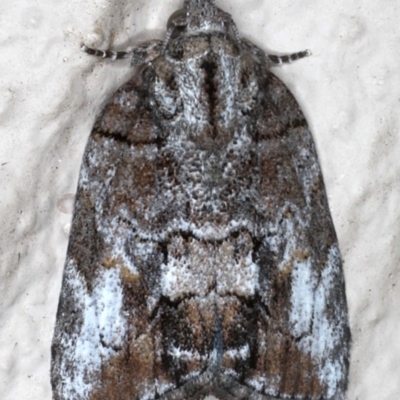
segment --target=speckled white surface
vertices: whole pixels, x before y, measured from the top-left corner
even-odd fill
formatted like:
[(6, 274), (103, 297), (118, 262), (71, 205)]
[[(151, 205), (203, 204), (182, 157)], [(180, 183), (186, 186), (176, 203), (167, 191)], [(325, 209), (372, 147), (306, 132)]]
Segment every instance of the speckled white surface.
[[(5, 400), (50, 400), (50, 347), (68, 238), (67, 234), (82, 154), (95, 117), (107, 97), (133, 73), (128, 61), (116, 63), (99, 61), (78, 51), (82, 42), (102, 48), (124, 49), (141, 39), (152, 37), (162, 38), (169, 15), (182, 4), (179, 0), (100, 0), (18, 1), (4, 0), (0, 5), (0, 188), (0, 217), (2, 233), (0, 240), (0, 399)], [(310, 48), (314, 56), (274, 70), (295, 94), (308, 118), (318, 149), (344, 262), (353, 339), (352, 362), (348, 400), (395, 400), (400, 398), (400, 317), (400, 245), (400, 111), (400, 32), (398, 28), (400, 2), (396, 1), (333, 1), (218, 0), (218, 5), (232, 14), (242, 34), (270, 52), (286, 53)]]

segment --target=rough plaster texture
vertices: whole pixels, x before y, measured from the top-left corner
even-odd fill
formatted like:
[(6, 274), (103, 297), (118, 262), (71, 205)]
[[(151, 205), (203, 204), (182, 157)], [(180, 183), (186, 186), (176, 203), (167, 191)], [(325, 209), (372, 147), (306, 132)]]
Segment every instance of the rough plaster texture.
[[(167, 19), (182, 3), (178, 0), (52, 0), (3, 0), (0, 4), (0, 227), (0, 398), (4, 400), (50, 400), (50, 349), (75, 192), (82, 154), (95, 117), (104, 102), (134, 72), (127, 62), (100, 61), (79, 51), (81, 42), (101, 48), (123, 49), (142, 39), (163, 36)], [(353, 339), (349, 400), (395, 400), (400, 398), (400, 317), (400, 245), (400, 111), (400, 32), (398, 28), (400, 2), (391, 0), (385, 2), (346, 0), (331, 1), (219, 0), (217, 4), (233, 15), (241, 33), (268, 51), (284, 53), (310, 48), (314, 56), (275, 70), (297, 97), (310, 123), (320, 156), (332, 212), (343, 254)]]

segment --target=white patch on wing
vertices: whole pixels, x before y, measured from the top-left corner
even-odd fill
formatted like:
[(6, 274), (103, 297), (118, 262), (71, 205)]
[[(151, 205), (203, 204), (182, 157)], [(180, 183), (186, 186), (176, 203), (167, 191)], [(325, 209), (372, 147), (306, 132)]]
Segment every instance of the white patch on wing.
[[(250, 297), (254, 295), (258, 287), (259, 275), (259, 267), (252, 259), (252, 244), (251, 239), (242, 233), (237, 240), (237, 243), (225, 242), (216, 250), (216, 257), (214, 265), (216, 270), (216, 289), (218, 294), (222, 296), (234, 293), (239, 296), (243, 296)], [(235, 254), (235, 246), (243, 246), (243, 251), (239, 254)]]
[[(332, 315), (337, 316), (341, 313), (326, 309), (328, 305), (335, 307), (329, 299), (334, 295), (335, 285), (334, 279), (340, 276), (340, 253), (336, 243), (329, 250), (326, 264), (322, 269), (319, 281), (308, 260), (303, 263), (298, 263), (295, 267), (292, 274), (292, 308), (290, 314), (290, 321), (293, 325), (292, 334), (296, 337), (304, 336), (299, 343), (300, 349), (306, 353), (310, 353), (315, 363), (319, 368), (319, 381), (327, 386), (327, 398), (334, 395), (338, 384), (342, 379), (344, 367), (333, 357), (333, 353), (340, 345), (343, 335), (343, 327), (339, 322), (327, 318)], [(342, 307), (338, 303), (337, 307)]]
[(234, 360), (247, 360), (250, 355), (250, 349), (248, 344), (246, 343), (245, 345), (239, 348), (235, 349), (230, 349), (226, 351), (225, 350), (224, 356), (226, 356)]
[(315, 288), (317, 284), (317, 280), (312, 267), (312, 260), (308, 258), (302, 262), (296, 261), (292, 273), (292, 286), (291, 301), (292, 307), (290, 313), (289, 320), (292, 325), (292, 333), (295, 337), (299, 337), (304, 334), (309, 334), (310, 332), (313, 316), (313, 308), (314, 304)]
[(168, 248), (168, 259), (167, 263), (161, 265), (161, 285), (163, 295), (169, 297), (172, 301), (177, 300), (189, 294), (203, 296), (207, 294), (212, 285), (214, 276), (211, 248), (210, 244), (203, 244), (194, 240), (187, 242), (182, 237), (174, 237)]
[[(114, 348), (122, 346), (126, 329), (126, 321), (121, 313), (123, 297), (120, 275), (118, 269), (104, 269), (93, 282), (93, 289), (91, 295), (87, 289), (84, 279), (77, 270), (74, 261), (70, 259), (66, 266), (65, 272), (73, 297), (72, 301), (76, 304), (76, 308), (82, 312), (82, 324), (77, 331), (69, 335), (64, 335), (61, 341), (66, 353), (63, 358), (60, 368), (63, 381), (63, 391), (65, 398), (72, 399), (78, 396), (85, 399), (93, 389), (95, 375), (101, 370), (101, 365), (111, 358), (115, 353)], [(74, 366), (72, 373), (70, 367), (72, 361)]]
[[(337, 360), (332, 361), (332, 357), (328, 357), (332, 352), (341, 347), (341, 342), (343, 335), (342, 326), (336, 321), (328, 320), (328, 314), (327, 305), (342, 307), (338, 304), (332, 304), (330, 299), (334, 294), (335, 285), (334, 280), (340, 276), (340, 252), (336, 243), (330, 249), (328, 256), (327, 263), (322, 273), (320, 282), (315, 295), (315, 307), (314, 316), (313, 335), (314, 339), (312, 343), (311, 354), (315, 359), (323, 359), (326, 361), (321, 365), (320, 372), (320, 380), (326, 384), (328, 389), (327, 395), (330, 397), (334, 395), (338, 382), (341, 381), (344, 368)], [(333, 314), (340, 315), (336, 310)], [(331, 316), (332, 311), (328, 312)]]
[[(192, 239), (188, 241), (179, 236), (173, 238), (168, 247), (168, 262), (161, 265), (161, 281), (162, 293), (173, 301), (180, 299), (188, 295), (203, 296), (207, 295), (215, 284), (217, 293), (222, 296), (233, 294), (250, 297), (254, 295), (258, 287), (259, 275), (259, 266), (253, 262), (252, 256), (253, 246), (251, 238), (248, 234), (243, 233), (236, 239), (228, 239), (218, 246), (212, 243), (203, 242)], [(241, 248), (242, 252), (237, 252), (237, 247)]]
[(169, 348), (168, 353), (170, 355), (174, 358), (183, 361), (199, 360), (202, 358), (198, 352), (196, 350), (195, 352), (188, 350), (181, 349), (180, 347), (172, 346), (172, 344)]

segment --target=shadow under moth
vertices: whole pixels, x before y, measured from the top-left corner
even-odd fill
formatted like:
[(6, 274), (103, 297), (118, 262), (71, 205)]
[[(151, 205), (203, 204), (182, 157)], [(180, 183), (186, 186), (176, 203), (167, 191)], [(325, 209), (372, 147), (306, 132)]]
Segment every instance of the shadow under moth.
[(51, 378), (54, 400), (181, 400), (206, 398), (267, 400), (282, 399), (317, 400), (344, 400), (348, 379), (350, 335), (341, 258), (315, 147), (304, 116), (291, 93), (269, 68), (310, 55), (307, 51), (284, 56), (269, 55), (240, 36), (231, 16), (218, 8), (212, 0), (185, 0), (183, 7), (170, 17), (165, 41), (152, 40), (126, 52), (101, 51), (83, 46), (85, 53), (105, 58), (130, 60), (139, 67), (137, 73), (114, 94), (95, 123), (83, 157), (52, 348)]

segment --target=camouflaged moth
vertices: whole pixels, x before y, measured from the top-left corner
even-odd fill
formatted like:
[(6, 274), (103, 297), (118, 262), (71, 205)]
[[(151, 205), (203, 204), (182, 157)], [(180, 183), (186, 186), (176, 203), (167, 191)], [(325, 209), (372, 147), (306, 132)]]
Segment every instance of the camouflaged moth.
[(140, 67), (135, 76), (114, 94), (95, 123), (83, 159), (52, 348), (52, 385), (55, 400), (103, 400), (202, 399), (209, 395), (222, 399), (263, 399), (344, 400), (348, 377), (350, 337), (341, 258), (315, 147), (304, 116), (291, 93), (269, 69), (275, 65), (309, 55), (308, 51), (286, 56), (268, 55), (240, 35), (231, 17), (209, 0), (185, 0), (183, 8), (170, 18), (165, 41), (151, 40), (127, 52), (102, 51), (82, 46), (86, 53), (113, 59), (128, 59)]

